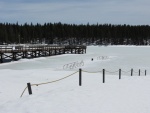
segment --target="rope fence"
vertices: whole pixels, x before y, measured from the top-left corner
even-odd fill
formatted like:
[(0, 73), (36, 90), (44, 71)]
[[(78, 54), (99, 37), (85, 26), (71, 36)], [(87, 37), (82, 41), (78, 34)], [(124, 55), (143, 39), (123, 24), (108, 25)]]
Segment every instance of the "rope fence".
[(99, 73), (103, 71), (101, 71), (92, 72), (88, 71), (82, 70), (83, 72), (90, 73)]
[(114, 72), (109, 71), (107, 71), (105, 72), (112, 73), (116, 73), (120, 71), (118, 69), (117, 71), (112, 71)]
[[(103, 83), (105, 83), (105, 74), (106, 72), (109, 73), (119, 73), (119, 79), (121, 79), (121, 73), (123, 73), (128, 74), (126, 73), (131, 73), (131, 76), (133, 76), (133, 71), (134, 73), (138, 73), (139, 77), (141, 74), (142, 73), (144, 73), (146, 77), (147, 71), (145, 70), (146, 71), (141, 71), (140, 68), (138, 72), (134, 71), (132, 70), (134, 69), (128, 70), (130, 71), (125, 71), (120, 69), (115, 71), (107, 71), (104, 69), (102, 71), (92, 72), (87, 71), (83, 70), (83, 72), (92, 73), (97, 73), (102, 72), (103, 78)], [(81, 71), (81, 70), (80, 69), (80, 71)]]
[(78, 71), (75, 72), (69, 75), (59, 79), (53, 81), (42, 83), (37, 84), (33, 84), (27, 83), (27, 86), (23, 91), (20, 97), (22, 97), (27, 88), (28, 88), (29, 94), (32, 94), (31, 88), (29, 87), (33, 86), (37, 86), (51, 83), (57, 82), (67, 78), (77, 73)]
[(138, 73), (138, 71), (136, 72), (137, 71), (133, 71), (134, 73)]
[(130, 72), (130, 73), (132, 77), (134, 72), (135, 73), (137, 74), (137, 72), (139, 76), (144, 73), (145, 77), (147, 73), (146, 69), (145, 71), (141, 71), (140, 69), (136, 72), (137, 71), (133, 71), (133, 69), (129, 70), (130, 71), (125, 71), (120, 69), (115, 71), (107, 71), (104, 69), (103, 69), (100, 71), (92, 72), (84, 70), (83, 71), (80, 67), (79, 71), (77, 71), (71, 74), (59, 79), (48, 82), (39, 83), (37, 84), (33, 84), (27, 83), (27, 87), (25, 87), (25, 88), (21, 94), (21, 96), (19, 97), (22, 97), (27, 88), (30, 96), (32, 93), (31, 85), (32, 86), (36, 86), (48, 84), (57, 82), (65, 79), (72, 76), (77, 73), (79, 72), (79, 86), (83, 85), (82, 84), (82, 72), (91, 73), (102, 73), (102, 82), (105, 83), (105, 76), (106, 72), (109, 73), (115, 73), (119, 75), (119, 79), (121, 79), (121, 73), (125, 73), (125, 74)]
[(127, 71), (122, 70), (122, 72), (127, 73), (131, 72), (131, 70)]

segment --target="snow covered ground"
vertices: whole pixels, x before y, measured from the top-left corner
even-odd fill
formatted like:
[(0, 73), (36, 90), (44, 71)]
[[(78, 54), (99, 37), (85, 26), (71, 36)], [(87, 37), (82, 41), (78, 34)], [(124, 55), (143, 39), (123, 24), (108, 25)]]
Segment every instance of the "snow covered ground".
[[(78, 54), (74, 55), (72, 54), (38, 58), (32, 59), (22, 59), (18, 61), (14, 62), (0, 64), (0, 113), (150, 113), (150, 82), (150, 78), (149, 74), (150, 70), (150, 47), (148, 46), (89, 46), (87, 49), (87, 54)], [(32, 86), (33, 94), (29, 96), (27, 89), (20, 99), (21, 94), (29, 81), (32, 84), (47, 82), (59, 79), (78, 71), (81, 67), (84, 71), (95, 72), (99, 73), (92, 73), (82, 72), (82, 86), (79, 86), (79, 79), (78, 72), (75, 74), (61, 81), (53, 83), (37, 86)], [(112, 73), (106, 72), (106, 82), (102, 84), (102, 73), (97, 71), (102, 71), (102, 69), (112, 72), (117, 71), (121, 69), (126, 72), (131, 70), (132, 67), (134, 71), (133, 76), (130, 76), (131, 72), (126, 73), (122, 72), (122, 77), (120, 81), (119, 79), (118, 72)], [(138, 70), (141, 69), (141, 76), (138, 76)], [(76, 63), (84, 62), (84, 65), (74, 64)], [(147, 70), (147, 76), (144, 76), (144, 71)], [(71, 64), (77, 67), (70, 66)], [(90, 59), (93, 58), (93, 61)], [(68, 66), (67, 68), (64, 66)]]

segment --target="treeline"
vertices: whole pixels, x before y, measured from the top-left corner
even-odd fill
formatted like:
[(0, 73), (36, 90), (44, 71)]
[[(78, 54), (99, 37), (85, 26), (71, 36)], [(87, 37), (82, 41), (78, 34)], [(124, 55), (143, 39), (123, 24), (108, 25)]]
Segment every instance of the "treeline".
[(103, 45), (149, 45), (150, 43), (150, 26), (148, 25), (140, 25), (136, 26), (126, 25), (120, 25), (104, 24), (100, 24), (88, 25), (90, 24), (83, 25), (67, 24), (63, 24), (59, 22), (60, 23), (46, 23), (43, 25), (39, 24), (33, 25), (32, 23), (30, 24), (25, 23), (24, 25), (19, 25), (18, 23), (14, 24), (6, 23), (0, 23), (0, 44), (11, 44), (26, 43), (30, 43), (34, 44), (37, 43), (58, 44), (85, 44), (90, 45), (88, 44)]

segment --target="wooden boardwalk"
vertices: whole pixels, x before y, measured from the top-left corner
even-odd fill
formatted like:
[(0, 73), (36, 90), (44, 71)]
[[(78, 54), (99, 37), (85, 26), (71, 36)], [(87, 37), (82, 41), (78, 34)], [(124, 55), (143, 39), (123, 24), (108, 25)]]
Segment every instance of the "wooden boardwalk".
[(25, 45), (23, 46), (17, 45), (13, 46), (0, 46), (0, 63), (2, 63), (6, 61), (8, 58), (11, 62), (11, 60), (15, 61), (22, 58), (31, 58), (42, 57), (58, 55), (63, 54), (82, 54), (86, 53), (86, 46), (76, 45), (60, 46), (44, 45)]

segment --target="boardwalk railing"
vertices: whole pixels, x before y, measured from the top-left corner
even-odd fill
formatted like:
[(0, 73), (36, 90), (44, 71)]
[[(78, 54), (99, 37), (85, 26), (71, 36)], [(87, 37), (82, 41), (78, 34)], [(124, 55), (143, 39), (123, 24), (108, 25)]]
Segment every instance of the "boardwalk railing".
[(30, 57), (31, 58), (40, 57), (56, 55), (65, 54), (82, 54), (86, 53), (86, 46), (77, 45), (67, 46), (62, 45), (58, 46), (48, 45), (16, 45), (18, 46), (14, 45), (16, 46), (0, 46), (0, 63), (3, 63), (6, 58), (8, 58), (15, 61), (16, 60), (19, 58), (26, 58)]
[(14, 45), (16, 46), (0, 46), (0, 52), (6, 53), (17, 52), (28, 51), (37, 50), (41, 50), (56, 49), (63, 49), (66, 47), (64, 46), (59, 46), (45, 45), (23, 45), (25, 46), (21, 45), (23, 46), (19, 45)]

